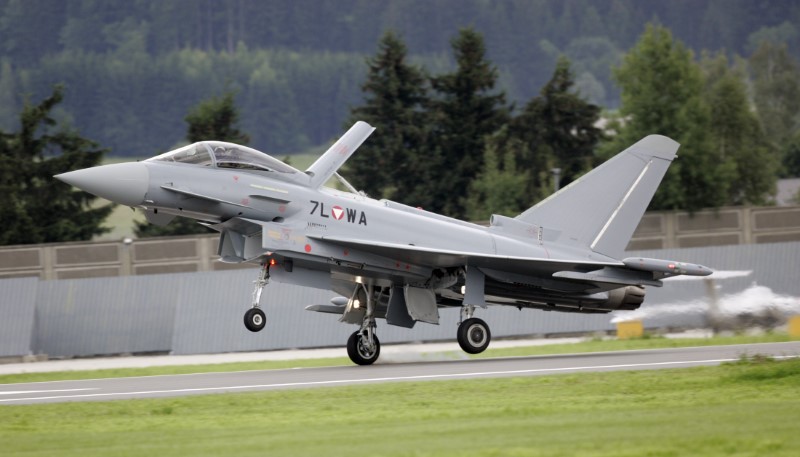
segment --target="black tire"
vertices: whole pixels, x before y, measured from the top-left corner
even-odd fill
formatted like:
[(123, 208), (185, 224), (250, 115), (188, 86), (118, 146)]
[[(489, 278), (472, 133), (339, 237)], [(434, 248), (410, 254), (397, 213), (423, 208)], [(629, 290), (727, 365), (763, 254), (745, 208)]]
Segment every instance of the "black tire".
[(470, 354), (477, 354), (483, 352), (489, 345), (491, 338), (491, 334), (488, 326), (483, 320), (476, 318), (470, 318), (463, 322), (458, 328), (457, 335), (457, 339), (460, 346), (464, 351)]
[(264, 327), (266, 323), (266, 317), (264, 312), (259, 308), (251, 308), (245, 313), (244, 318), (244, 324), (247, 329), (252, 332), (257, 332), (261, 331)]
[(350, 336), (347, 343), (347, 351), (348, 355), (353, 362), (359, 365), (371, 365), (377, 360), (380, 354), (380, 343), (377, 336), (373, 334), (373, 339), (375, 344), (375, 348), (373, 352), (369, 352), (364, 345), (366, 337), (361, 335), (359, 331), (356, 331)]

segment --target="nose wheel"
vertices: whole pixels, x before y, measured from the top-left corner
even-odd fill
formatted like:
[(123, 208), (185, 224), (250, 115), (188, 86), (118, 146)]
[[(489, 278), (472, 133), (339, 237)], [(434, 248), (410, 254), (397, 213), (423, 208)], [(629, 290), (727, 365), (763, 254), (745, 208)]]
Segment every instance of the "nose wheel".
[(491, 333), (487, 324), (482, 320), (478, 318), (469, 318), (461, 323), (458, 328), (457, 335), (458, 343), (462, 350), (470, 354), (477, 354), (483, 352), (489, 345), (491, 338)]
[(261, 331), (264, 327), (266, 323), (266, 317), (264, 312), (259, 308), (251, 308), (245, 313), (244, 318), (244, 324), (247, 329), (252, 332), (257, 332)]

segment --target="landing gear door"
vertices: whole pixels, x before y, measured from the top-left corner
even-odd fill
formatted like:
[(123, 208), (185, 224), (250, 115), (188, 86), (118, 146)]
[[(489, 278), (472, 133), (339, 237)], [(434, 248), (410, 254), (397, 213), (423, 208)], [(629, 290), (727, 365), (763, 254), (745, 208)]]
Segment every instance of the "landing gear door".
[(415, 287), (406, 284), (404, 291), (406, 307), (411, 318), (415, 320), (438, 325), (439, 323), (439, 317), (435, 294), (431, 289)]
[(402, 287), (394, 286), (391, 289), (386, 318), (387, 324), (408, 328), (413, 328), (416, 321), (411, 317), (407, 308), (405, 297), (405, 293)]

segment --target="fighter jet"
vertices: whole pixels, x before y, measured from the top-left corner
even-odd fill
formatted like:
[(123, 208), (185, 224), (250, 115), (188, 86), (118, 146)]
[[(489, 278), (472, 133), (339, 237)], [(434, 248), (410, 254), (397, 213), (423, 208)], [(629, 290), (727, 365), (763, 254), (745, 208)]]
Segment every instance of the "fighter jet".
[[(493, 305), (579, 313), (602, 313), (639, 308), (645, 297), (645, 286), (662, 287), (662, 279), (679, 275), (709, 275), (712, 270), (700, 265), (665, 260), (623, 256), (625, 248), (680, 145), (659, 134), (648, 136), (574, 182), (514, 218), (494, 214), (486, 226), (454, 219), (388, 200), (374, 200), (351, 186), (336, 172), (375, 129), (365, 122), (358, 122), (303, 173), (266, 154), (244, 146), (218, 141), (201, 141), (140, 162), (105, 165), (56, 175), (57, 179), (110, 201), (140, 209), (151, 223), (164, 225), (177, 216), (192, 218), (220, 233), (218, 253), (221, 262), (259, 264), (251, 305), (244, 315), (244, 326), (253, 333), (263, 330), (267, 319), (259, 301), (269, 281), (331, 290), (340, 295), (327, 304), (313, 304), (307, 310), (340, 315), (339, 321), (359, 326), (347, 341), (348, 355), (355, 364), (372, 365), (381, 354), (375, 321), (385, 318), (386, 324), (411, 328), (418, 322), (438, 324), (440, 307), (461, 308), (457, 340), (463, 351), (473, 354), (486, 350), (492, 337), (488, 324), (474, 315), (477, 309)], [(338, 177), (346, 190), (338, 190), (325, 184)]]

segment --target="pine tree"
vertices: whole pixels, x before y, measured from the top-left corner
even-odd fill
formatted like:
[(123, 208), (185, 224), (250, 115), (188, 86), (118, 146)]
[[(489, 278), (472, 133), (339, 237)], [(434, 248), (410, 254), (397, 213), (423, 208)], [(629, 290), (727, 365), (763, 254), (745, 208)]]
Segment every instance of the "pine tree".
[(757, 116), (751, 109), (747, 94), (746, 77), (742, 63), (733, 68), (729, 67), (728, 60), (721, 52), (717, 57), (704, 56), (702, 64), (705, 72), (706, 88), (703, 93), (706, 102), (710, 109), (710, 132), (712, 143), (725, 167), (733, 170), (726, 204), (733, 205), (751, 204), (762, 205), (768, 203), (775, 191), (779, 153), (767, 140)]
[(0, 191), (4, 197), (0, 201), (0, 245), (90, 240), (94, 236), (110, 231), (101, 225), (112, 209), (112, 205), (97, 206), (95, 197), (54, 179), (52, 175), (99, 165), (105, 151), (92, 141), (82, 137), (77, 132), (64, 128), (56, 129), (57, 122), (51, 115), (53, 109), (63, 100), (63, 87), (56, 86), (51, 95), (37, 105), (25, 104), (19, 117), (21, 126), (17, 133), (0, 132)]
[(351, 118), (348, 127), (360, 119), (376, 127), (376, 131), (370, 138), (347, 162), (345, 172), (356, 187), (376, 198), (396, 198), (408, 204), (423, 205), (427, 204), (426, 177), (430, 164), (427, 160), (425, 148), (429, 131), (426, 111), (427, 95), (426, 79), (422, 69), (407, 63), (407, 47), (394, 32), (388, 31), (381, 39), (378, 52), (374, 57), (367, 59), (368, 71), (367, 81), (361, 86), (365, 96), (364, 104), (351, 109)]
[(650, 205), (649, 209), (682, 209), (691, 211), (709, 207), (718, 207), (726, 202), (732, 170), (722, 159), (711, 143), (709, 109), (702, 97), (704, 81), (699, 65), (693, 61), (693, 54), (681, 43), (673, 39), (669, 31), (661, 26), (648, 25), (637, 44), (626, 54), (620, 67), (614, 68), (614, 75), (622, 90), (620, 113), (623, 122), (617, 134), (603, 145), (601, 154), (607, 158), (627, 148), (647, 135), (654, 134), (666, 135), (681, 143), (678, 157), (672, 164)]
[[(586, 101), (578, 94), (574, 92), (574, 81), (569, 62), (565, 57), (560, 57), (552, 77), (537, 96), (527, 104), (521, 114), (513, 120), (514, 134), (527, 144), (532, 156), (522, 159), (521, 164), (529, 168), (540, 168), (549, 163), (561, 169), (560, 187), (564, 186), (592, 168), (595, 149), (602, 136), (602, 131), (595, 126), (600, 116), (600, 107)], [(543, 183), (533, 183), (536, 188)]]
[(517, 164), (517, 157), (524, 154), (519, 151), (527, 147), (519, 140), (508, 136), (504, 128), (488, 140), (484, 154), (484, 165), (482, 170), (470, 184), (464, 203), (467, 219), (475, 221), (486, 221), (492, 213), (510, 216), (518, 214), (531, 205), (533, 198), (529, 192), (526, 184), (531, 182), (530, 175), (531, 171), (526, 169), (520, 170)]
[(237, 127), (239, 120), (239, 112), (235, 104), (233, 92), (228, 91), (220, 97), (213, 97), (200, 103), (191, 110), (184, 119), (188, 124), (187, 141), (191, 143), (210, 140), (225, 141), (245, 145), (249, 143), (250, 137)]
[(483, 36), (472, 29), (462, 29), (456, 38), (451, 41), (457, 67), (454, 72), (431, 78), (432, 85), (439, 97), (431, 104), (434, 118), (433, 148), (438, 155), (435, 172), (430, 182), (435, 186), (431, 191), (432, 200), (430, 209), (454, 217), (464, 217), (465, 211), (463, 204), (470, 181), (475, 178), (482, 169), (486, 138), (508, 122), (509, 112), (504, 93), (495, 89), (498, 73), (497, 69), (486, 58)]
[(754, 99), (758, 114), (767, 137), (774, 143), (777, 148), (785, 150), (789, 141), (796, 131), (800, 131), (800, 70), (797, 63), (788, 52), (785, 44), (775, 44), (764, 40), (749, 59), (753, 79)]
[[(233, 92), (227, 92), (221, 97), (213, 97), (200, 103), (189, 111), (185, 119), (188, 124), (187, 139), (189, 143), (213, 140), (230, 142), (245, 145), (249, 142), (249, 136), (237, 128), (239, 114), (234, 101), (234, 96)], [(177, 217), (164, 227), (144, 222), (136, 222), (135, 233), (138, 237), (169, 236), (212, 233), (211, 230), (199, 224), (193, 219), (181, 217)]]

